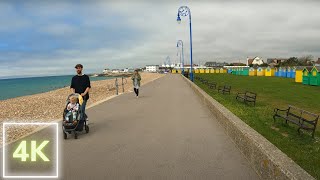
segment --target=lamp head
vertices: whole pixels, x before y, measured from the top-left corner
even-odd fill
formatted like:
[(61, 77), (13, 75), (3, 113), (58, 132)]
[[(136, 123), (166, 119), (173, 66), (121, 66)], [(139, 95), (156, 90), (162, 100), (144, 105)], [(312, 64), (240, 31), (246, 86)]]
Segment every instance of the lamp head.
[(181, 19), (179, 14), (178, 12), (177, 19), (178, 24), (182, 23), (181, 22)]

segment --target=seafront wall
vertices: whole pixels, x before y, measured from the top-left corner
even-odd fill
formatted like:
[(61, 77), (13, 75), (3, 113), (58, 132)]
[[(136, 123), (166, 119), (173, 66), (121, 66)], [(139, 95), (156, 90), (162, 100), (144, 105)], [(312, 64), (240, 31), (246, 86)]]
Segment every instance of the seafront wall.
[(199, 97), (204, 104), (209, 108), (212, 113), (219, 121), (222, 126), (252, 166), (262, 179), (279, 179), (288, 180), (286, 179), (295, 180), (310, 180), (315, 179), (280, 150), (265, 138), (245, 123), (226, 108), (210, 96), (195, 84), (188, 79), (183, 76), (182, 77)]

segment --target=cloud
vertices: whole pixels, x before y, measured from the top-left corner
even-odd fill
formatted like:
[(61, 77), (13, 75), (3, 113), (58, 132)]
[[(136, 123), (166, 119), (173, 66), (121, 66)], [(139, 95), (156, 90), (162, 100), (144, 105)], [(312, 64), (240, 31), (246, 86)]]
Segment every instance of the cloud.
[[(176, 19), (178, 7), (186, 1), (153, 1), (137, 0), (135, 1), (80, 1), (80, 3), (59, 1), (55, 2), (47, 1), (39, 3), (32, 1), (22, 4), (23, 5), (8, 2), (0, 4), (0, 15), (2, 24), (9, 24), (8, 28), (1, 29), (0, 60), (0, 70), (4, 72), (0, 76), (16, 74), (68, 74), (73, 71), (74, 64), (83, 63), (87, 72), (98, 72), (106, 68), (142, 67), (147, 64), (161, 64), (169, 55), (172, 62), (178, 62), (176, 43), (179, 39), (183, 40), (186, 64), (190, 61), (189, 19), (183, 16), (181, 25), (176, 23)], [(195, 63), (210, 61), (224, 61), (231, 62), (240, 60), (244, 61), (246, 57), (261, 56), (265, 59), (271, 57), (280, 57), (303, 56), (309, 54), (320, 58), (320, 38), (318, 34), (320, 26), (317, 22), (320, 18), (319, 2), (315, 1), (240, 1), (217, 1), (188, 1), (187, 5), (191, 8), (192, 15), (193, 59)], [(15, 71), (12, 67), (23, 68), (23, 71)]]
[(48, 33), (50, 35), (59, 36), (64, 35), (68, 35), (72, 34), (75, 30), (76, 29), (72, 26), (68, 24), (52, 24), (54, 25), (49, 25), (44, 27), (40, 29), (41, 32)]

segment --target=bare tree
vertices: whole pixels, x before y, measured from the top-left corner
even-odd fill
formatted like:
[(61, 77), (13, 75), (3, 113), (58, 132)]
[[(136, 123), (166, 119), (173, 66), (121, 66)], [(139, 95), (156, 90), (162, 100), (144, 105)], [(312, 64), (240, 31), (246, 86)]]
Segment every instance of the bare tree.
[(300, 64), (303, 65), (312, 65), (312, 60), (313, 62), (314, 58), (312, 55), (305, 55), (307, 56), (303, 56), (298, 59)]

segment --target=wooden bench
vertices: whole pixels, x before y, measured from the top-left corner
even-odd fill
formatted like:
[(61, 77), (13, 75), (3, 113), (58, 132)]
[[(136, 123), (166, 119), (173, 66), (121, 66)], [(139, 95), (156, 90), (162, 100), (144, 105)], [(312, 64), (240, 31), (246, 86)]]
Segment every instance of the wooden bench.
[(250, 102), (254, 104), (255, 107), (257, 94), (252, 92), (247, 91), (244, 93), (238, 93), (236, 97), (237, 100), (241, 100), (245, 103)]
[(298, 126), (299, 126), (298, 131), (300, 134), (300, 129), (309, 130), (307, 131), (312, 131), (312, 136), (314, 139), (315, 130), (316, 132), (317, 123), (319, 119), (319, 115), (317, 115), (299, 108), (290, 105), (289, 104), (288, 109), (283, 110), (276, 108), (274, 111), (275, 113), (273, 117), (275, 123), (276, 117), (278, 117), (283, 118), (287, 124), (288, 121)]
[(209, 82), (211, 83), (208, 83), (209, 88), (212, 89), (216, 89), (217, 83), (213, 82)]
[(231, 88), (231, 86), (227, 85), (223, 85), (225, 86), (219, 86), (218, 88), (218, 92), (222, 92), (223, 94), (228, 93), (230, 94)]

